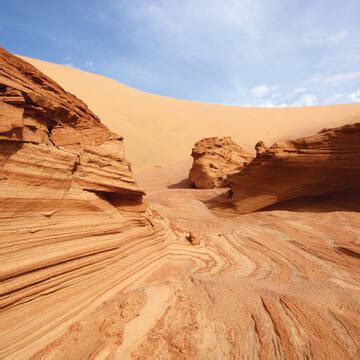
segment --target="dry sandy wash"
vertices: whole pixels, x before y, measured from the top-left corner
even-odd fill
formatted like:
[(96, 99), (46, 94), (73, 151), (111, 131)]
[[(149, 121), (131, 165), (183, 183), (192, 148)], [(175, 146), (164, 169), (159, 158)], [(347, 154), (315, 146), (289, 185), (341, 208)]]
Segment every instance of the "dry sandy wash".
[[(202, 104), (164, 98), (139, 92), (104, 77), (34, 60), (29, 60), (65, 88), (83, 100), (100, 117), (101, 121), (81, 102), (34, 68), (2, 51), (0, 74), (1, 165), (0, 184), (1, 235), (0, 252), (0, 359), (319, 359), (358, 359), (360, 355), (360, 268), (359, 264), (360, 192), (354, 190), (325, 196), (293, 200), (264, 211), (242, 215), (228, 205), (223, 189), (198, 190), (189, 188), (187, 178), (191, 162), (188, 157), (195, 142), (204, 137), (231, 135), (236, 142), (251, 149), (260, 138), (269, 143), (275, 140), (311, 135), (322, 128), (359, 122), (360, 104), (300, 109), (249, 109)], [(122, 135), (124, 135), (128, 158), (134, 163), (138, 186), (123, 152)], [(191, 245), (187, 238), (191, 231), (200, 241), (200, 245)]]

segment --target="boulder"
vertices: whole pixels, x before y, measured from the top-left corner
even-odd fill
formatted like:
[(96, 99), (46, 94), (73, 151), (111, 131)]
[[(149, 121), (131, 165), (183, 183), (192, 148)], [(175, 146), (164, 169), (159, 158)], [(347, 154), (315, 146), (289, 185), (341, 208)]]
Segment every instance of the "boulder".
[(192, 150), (193, 164), (189, 174), (189, 180), (195, 188), (204, 189), (208, 189), (224, 187), (228, 186), (228, 181), (227, 177), (232, 174), (238, 172), (252, 160), (253, 156), (232, 140), (231, 137), (225, 137), (221, 138), (217, 137), (212, 137), (210, 138), (205, 138), (197, 142)]

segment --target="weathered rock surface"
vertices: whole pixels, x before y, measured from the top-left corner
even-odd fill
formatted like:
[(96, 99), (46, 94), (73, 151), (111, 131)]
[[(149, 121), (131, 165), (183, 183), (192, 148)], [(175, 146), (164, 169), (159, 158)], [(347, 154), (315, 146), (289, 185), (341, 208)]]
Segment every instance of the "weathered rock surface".
[[(143, 175), (141, 180), (155, 209), (151, 214), (123, 156), (122, 140), (108, 131), (84, 105), (34, 69), (1, 50), (0, 57), (0, 83), (7, 83), (1, 87), (0, 116), (1, 131), (0, 216), (1, 220), (0, 263), (0, 359), (147, 359), (151, 358), (178, 359), (241, 359), (245, 358), (274, 359), (357, 359), (359, 355), (360, 323), (360, 280), (358, 235), (360, 230), (359, 202), (354, 191), (348, 193), (349, 198), (329, 199), (322, 203), (307, 201), (284, 210), (238, 215), (225, 201), (219, 209), (209, 205), (227, 189), (196, 190), (169, 186), (183, 179), (189, 168), (187, 164), (174, 180), (174, 172), (163, 169), (151, 169), (148, 179)], [(156, 210), (168, 216), (177, 239), (164, 242), (167, 229), (163, 219), (156, 215)], [(259, 156), (268, 152), (264, 144), (257, 144)], [(76, 117), (68, 116), (73, 110)], [(58, 112), (58, 106), (66, 108)]]
[[(340, 193), (318, 199), (299, 199), (279, 205), (276, 210), (242, 214), (230, 211), (229, 207), (212, 208), (208, 205), (226, 189), (197, 190), (168, 188), (164, 183), (164, 172), (159, 172), (157, 186), (153, 169), (147, 178), (143, 174), (142, 183), (147, 192), (152, 206), (168, 218), (177, 232), (183, 230), (184, 237), (191, 231), (206, 236), (206, 246), (174, 246), (173, 264), (158, 275), (159, 282), (174, 289), (167, 309), (149, 332), (147, 337), (132, 355), (134, 359), (151, 358), (184, 359), (358, 359), (360, 339), (360, 248), (359, 244), (360, 224), (360, 190)], [(188, 169), (184, 166), (183, 173), (178, 175), (181, 180)], [(154, 297), (162, 290), (160, 286)]]
[(152, 215), (143, 196), (143, 192), (134, 181), (129, 164), (124, 155), (123, 139), (109, 131), (81, 100), (68, 93), (38, 70), (0, 48), (0, 219), (1, 223), (0, 264), (0, 308), (1, 314), (0, 331), (1, 335), (0, 358), (27, 358), (56, 338), (74, 319), (106, 299), (107, 294), (117, 292), (138, 272), (145, 272), (155, 259), (161, 259), (166, 229), (161, 220)]
[(230, 184), (233, 195), (233, 203), (239, 213), (246, 213), (255, 211), (276, 203), (295, 198), (325, 194), (347, 189), (360, 188), (360, 122), (335, 128), (323, 130), (313, 136), (290, 141), (279, 142), (267, 149), (261, 141), (256, 145), (257, 157), (246, 168), (230, 177)]
[(192, 150), (193, 164), (189, 174), (189, 179), (193, 186), (200, 189), (208, 189), (228, 186), (228, 182), (227, 177), (232, 174), (236, 173), (252, 160), (253, 156), (232, 140), (231, 137), (224, 137), (222, 138), (216, 137), (205, 138), (197, 142)]

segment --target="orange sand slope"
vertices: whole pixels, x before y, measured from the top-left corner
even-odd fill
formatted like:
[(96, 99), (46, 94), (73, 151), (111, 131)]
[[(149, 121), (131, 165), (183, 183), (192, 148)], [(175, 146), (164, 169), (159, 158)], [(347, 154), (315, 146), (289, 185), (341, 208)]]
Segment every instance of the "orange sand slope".
[(207, 104), (167, 98), (142, 92), (131, 88), (111, 79), (72, 68), (28, 58), (24, 58), (53, 79), (66, 89), (80, 98), (101, 118), (104, 124), (114, 131), (125, 137), (125, 143), (128, 159), (137, 167), (147, 165), (163, 165), (184, 160), (189, 157), (194, 143), (204, 137), (229, 135), (237, 142), (251, 151), (257, 141), (262, 140), (268, 145), (280, 139), (290, 139), (313, 134), (322, 128), (338, 126), (355, 122), (360, 115), (360, 104), (299, 108), (271, 109), (249, 108)]

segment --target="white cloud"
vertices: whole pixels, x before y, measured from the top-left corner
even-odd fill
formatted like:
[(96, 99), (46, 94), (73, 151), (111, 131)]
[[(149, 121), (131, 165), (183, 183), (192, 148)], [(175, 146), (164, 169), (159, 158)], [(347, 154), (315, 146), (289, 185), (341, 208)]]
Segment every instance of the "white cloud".
[[(351, 93), (347, 92), (341, 92), (330, 95), (307, 91), (305, 88), (296, 88), (287, 92), (281, 86), (270, 86), (265, 84), (261, 84), (247, 91), (239, 85), (232, 88), (235, 96), (228, 101), (224, 101), (223, 104), (256, 107), (263, 107), (268, 108), (313, 106), (322, 105), (327, 105), (352, 102), (360, 102), (360, 89), (357, 90)], [(280, 88), (281, 92), (277, 90)], [(249, 98), (249, 91), (251, 95)]]
[(327, 104), (345, 103), (350, 101), (351, 102), (360, 102), (360, 89), (358, 89), (353, 92), (349, 93), (338, 93), (325, 99), (324, 103)]
[(348, 97), (351, 101), (356, 102), (360, 102), (360, 89), (359, 89), (354, 92), (348, 95)]
[(344, 99), (345, 97), (346, 96), (342, 93), (339, 93), (335, 94), (325, 99), (324, 102), (326, 104), (331, 104), (338, 103), (339, 101)]
[(294, 94), (298, 94), (305, 93), (307, 90), (304, 88), (297, 88), (292, 91)]
[(290, 102), (294, 101), (294, 99), (298, 98), (300, 95), (306, 93), (307, 91), (305, 88), (299, 87), (284, 93), (283, 98), (282, 96), (283, 101)]
[(257, 104), (258, 107), (272, 108), (277, 107), (287, 107), (288, 105), (284, 103), (279, 103), (281, 104), (276, 103), (271, 100), (266, 100), (262, 102)]
[(304, 39), (305, 43), (312, 45), (325, 46), (334, 46), (339, 44), (345, 40), (347, 39), (348, 35), (349, 35), (347, 30), (343, 29), (333, 33), (328, 34), (324, 33), (324, 31), (317, 29), (316, 29), (311, 32), (307, 34), (306, 34)]
[[(238, 83), (232, 87), (237, 100), (233, 98), (229, 98), (229, 100), (222, 103), (226, 104), (255, 107), (273, 108), (297, 106), (314, 106), (323, 103), (319, 97), (319, 96), (309, 92), (307, 93), (305, 88), (296, 88), (286, 93), (280, 86), (273, 86), (265, 84), (260, 84), (250, 89), (247, 93), (244, 88)], [(278, 91), (280, 87), (282, 91)], [(248, 96), (250, 92), (250, 98)]]
[(261, 84), (251, 88), (250, 92), (251, 94), (251, 95), (257, 98), (261, 98), (267, 95), (273, 91), (277, 89), (276, 88), (275, 86), (269, 86), (265, 84)]
[(303, 94), (299, 99), (292, 104), (294, 106), (313, 106), (317, 104), (318, 102), (318, 97), (314, 94)]
[(271, 98), (274, 99), (280, 98), (282, 95), (282, 93), (280, 92), (275, 92), (271, 94)]
[(267, 108), (275, 107), (275, 103), (274, 105), (273, 101), (269, 100), (266, 100), (262, 102), (257, 104), (257, 106), (262, 107), (269, 107)]
[(329, 75), (322, 75), (314, 77), (308, 80), (309, 82), (320, 83), (329, 83), (334, 84), (343, 83), (355, 80), (359, 80), (360, 78), (360, 72), (347, 72), (345, 73), (340, 73)]
[(218, 61), (226, 64), (233, 63), (235, 58), (246, 52), (243, 39), (248, 38), (259, 38), (265, 25), (266, 20), (271, 8), (265, 0), (199, 0), (195, 1), (191, 0), (174, 1), (162, 0), (138, 0), (126, 1), (112, 0), (120, 12), (126, 15), (137, 28), (137, 33), (141, 38), (151, 36), (158, 49), (166, 49), (167, 55), (171, 52), (187, 61), (210, 59), (216, 57)]
[[(343, 11), (344, 5), (334, 2), (325, 8), (313, 2), (299, 8), (280, 0), (195, 0), (170, 1), (166, 0), (110, 0), (113, 4), (106, 20), (106, 26), (112, 26), (112, 34), (120, 38), (124, 36), (124, 26), (128, 36), (124, 52), (130, 63), (125, 70), (116, 60), (118, 78), (140, 88), (155, 92), (160, 88), (163, 94), (213, 102), (232, 104), (250, 104), (254, 106), (295, 106), (322, 104), (350, 100), (350, 92), (355, 89), (347, 87), (349, 81), (360, 80), (360, 71), (356, 64), (356, 54), (359, 36), (358, 27), (345, 16), (338, 16), (336, 10)], [(99, 60), (95, 59), (97, 68), (102, 66)], [(234, 77), (240, 79), (238, 84), (233, 84)], [(335, 96), (343, 92), (344, 98)], [(355, 6), (351, 14), (355, 16)], [(131, 49), (126, 55), (126, 48)], [(273, 83), (280, 84), (274, 88)]]
[(191, 32), (192, 36), (205, 27), (215, 32), (217, 27), (221, 25), (236, 28), (248, 33), (255, 33), (257, 26), (265, 14), (264, 6), (267, 4), (264, 0), (224, 0), (220, 2), (217, 0), (198, 0), (195, 2), (192, 0), (184, 0), (180, 2), (173, 2), (165, 0), (157, 0), (135, 1), (129, 6), (126, 1), (121, 1), (118, 5), (122, 11), (126, 10), (133, 19), (138, 19), (145, 20), (151, 27), (160, 29), (170, 31), (172, 35), (181, 36), (186, 36)]

